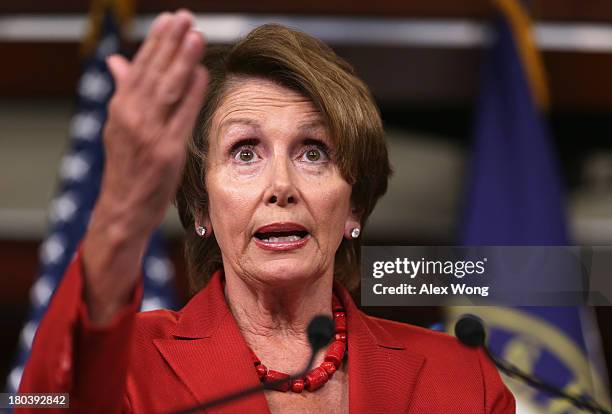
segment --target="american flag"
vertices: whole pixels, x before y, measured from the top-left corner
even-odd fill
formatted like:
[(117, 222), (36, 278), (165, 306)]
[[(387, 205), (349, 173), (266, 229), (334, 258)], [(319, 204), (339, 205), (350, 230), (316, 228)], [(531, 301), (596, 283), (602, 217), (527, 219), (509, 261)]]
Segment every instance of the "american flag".
[[(45, 313), (50, 300), (87, 228), (90, 216), (99, 192), (104, 162), (104, 150), (102, 142), (103, 126), (107, 116), (107, 105), (114, 90), (113, 80), (104, 60), (108, 55), (120, 52), (120, 32), (113, 9), (107, 8), (101, 20), (100, 36), (93, 52), (84, 62), (82, 75), (78, 85), (75, 111), (71, 121), (69, 145), (59, 168), (59, 186), (56, 196), (50, 203), (48, 221), (48, 233), (39, 250), (40, 268), (39, 273), (30, 293), (31, 307), (28, 319), (21, 332), (15, 364), (7, 380), (7, 392), (14, 392), (18, 389), (24, 366), (28, 359), (38, 324)], [(173, 283), (173, 268), (164, 251), (161, 234), (158, 230), (152, 237), (143, 262), (144, 292), (141, 310), (175, 307)]]

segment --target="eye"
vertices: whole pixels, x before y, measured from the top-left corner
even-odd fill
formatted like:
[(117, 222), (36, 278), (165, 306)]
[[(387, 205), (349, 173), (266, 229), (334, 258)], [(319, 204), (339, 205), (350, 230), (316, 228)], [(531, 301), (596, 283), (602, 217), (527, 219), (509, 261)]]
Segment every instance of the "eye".
[(245, 164), (249, 164), (257, 161), (259, 158), (256, 151), (256, 142), (250, 142), (254, 140), (245, 140), (235, 144), (231, 149), (230, 153), (232, 158), (234, 162)]
[(311, 163), (321, 163), (329, 161), (329, 153), (327, 149), (323, 144), (318, 143), (314, 145), (308, 145), (303, 153), (302, 152), (301, 159), (304, 161)]
[(317, 149), (311, 149), (307, 151), (305, 155), (308, 160), (311, 161), (317, 161), (321, 158), (321, 154), (319, 150)]
[(246, 148), (244, 149), (243, 149), (238, 152), (238, 156), (239, 160), (244, 162), (248, 162), (252, 161), (255, 157), (255, 153), (250, 148)]

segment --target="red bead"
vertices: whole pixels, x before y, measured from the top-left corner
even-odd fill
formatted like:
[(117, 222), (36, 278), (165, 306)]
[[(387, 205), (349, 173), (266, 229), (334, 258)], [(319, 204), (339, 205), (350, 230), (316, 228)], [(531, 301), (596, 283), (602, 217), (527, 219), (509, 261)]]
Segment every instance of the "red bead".
[(300, 393), (304, 390), (305, 386), (305, 381), (301, 379), (296, 379), (298, 380), (293, 380), (291, 384), (291, 390), (296, 393)]
[[(286, 392), (290, 390), (297, 393), (301, 393), (305, 389), (312, 392), (322, 387), (333, 375), (339, 369), (345, 354), (347, 345), (346, 316), (343, 305), (335, 294), (332, 297), (332, 310), (336, 327), (335, 332), (335, 339), (328, 348), (324, 362), (319, 367), (312, 370), (303, 378), (289, 381), (290, 375), (273, 370), (268, 370), (250, 347), (249, 349), (251, 358), (254, 364), (258, 376), (263, 383), (274, 389), (282, 392)], [(269, 384), (280, 381), (280, 383), (271, 387)]]
[(306, 376), (306, 389), (311, 392), (316, 390), (324, 385), (328, 381), (329, 377), (326, 371), (322, 367), (317, 367), (309, 372)]
[(343, 312), (335, 312), (334, 314), (335, 330), (336, 333), (342, 333), (346, 332), (346, 320), (345, 313)]
[(344, 342), (336, 340), (332, 342), (328, 349), (326, 354), (325, 361), (333, 362), (338, 369), (344, 356), (346, 345)]
[(337, 369), (334, 363), (329, 361), (324, 361), (320, 366), (327, 372), (329, 377), (331, 378), (336, 371)]
[(267, 374), (267, 369), (265, 365), (261, 364), (260, 364), (256, 366), (256, 370), (260, 380), (264, 380)]
[[(267, 384), (278, 381), (283, 380), (287, 380), (291, 377), (288, 374), (279, 372), (274, 370), (268, 370), (266, 378), (266, 382)], [(280, 391), (285, 392), (289, 390), (291, 386), (289, 381), (283, 381), (283, 382), (274, 386), (274, 389)]]

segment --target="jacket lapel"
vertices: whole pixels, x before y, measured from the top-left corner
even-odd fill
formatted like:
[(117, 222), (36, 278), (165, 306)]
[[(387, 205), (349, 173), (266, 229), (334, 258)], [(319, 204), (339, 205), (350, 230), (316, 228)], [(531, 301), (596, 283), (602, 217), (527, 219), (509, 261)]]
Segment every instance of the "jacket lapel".
[[(260, 383), (251, 363), (247, 345), (225, 301), (221, 272), (216, 272), (206, 286), (183, 309), (171, 339), (157, 339), (153, 341), (162, 356), (198, 402), (204, 402)], [(349, 373), (349, 410), (351, 414), (372, 413), (394, 414), (407, 412), (425, 357), (407, 350), (404, 344), (394, 339), (390, 333), (377, 322), (359, 310), (347, 290), (335, 281), (334, 289), (345, 308), (347, 313)], [(269, 408), (263, 392), (249, 397), (211, 409), (206, 412), (217, 414), (230, 414), (238, 412), (269, 414)]]
[(382, 413), (386, 414), (407, 413), (420, 371), (425, 361), (425, 356), (409, 351), (404, 344), (395, 340), (391, 334), (374, 319), (369, 317), (358, 309), (347, 290), (335, 281), (334, 288), (345, 307), (347, 316), (349, 376), (349, 410), (351, 414), (359, 413)]
[[(205, 288), (198, 293), (181, 312), (179, 320), (173, 333), (174, 339), (155, 339), (154, 344), (178, 377), (186, 386), (197, 401), (204, 402), (260, 383), (250, 359), (248, 348), (225, 301), (222, 283), (222, 275), (217, 271)], [(224, 414), (243, 412), (269, 414), (268, 404), (263, 393), (258, 393), (231, 403), (218, 406), (206, 411), (207, 413)]]

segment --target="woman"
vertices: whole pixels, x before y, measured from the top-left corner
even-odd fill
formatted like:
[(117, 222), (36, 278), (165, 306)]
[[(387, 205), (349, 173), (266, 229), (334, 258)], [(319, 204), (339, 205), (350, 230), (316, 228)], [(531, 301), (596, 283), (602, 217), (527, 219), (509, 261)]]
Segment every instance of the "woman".
[[(70, 392), (73, 411), (165, 413), (302, 370), (311, 351), (304, 330), (315, 314), (334, 315), (337, 331), (332, 345), (316, 354), (314, 368), (305, 379), (210, 410), (217, 413), (312, 413), (513, 413), (514, 400), (483, 353), (465, 348), (453, 338), (411, 326), (369, 317), (358, 310), (347, 291), (358, 286), (359, 235), (378, 198), (385, 192), (390, 171), (380, 117), (369, 92), (349, 66), (324, 45), (307, 35), (275, 25), (261, 26), (229, 50), (210, 57), (209, 74), (199, 63), (203, 54), (203, 38), (191, 29), (191, 15), (183, 11), (160, 15), (132, 63), (114, 55), (108, 62), (117, 84), (105, 132), (107, 162), (101, 193), (85, 238), (39, 328), (30, 361), (23, 376), (20, 392)], [(144, 248), (178, 188), (177, 205), (187, 233), (186, 254), (195, 295), (182, 310), (136, 313), (141, 293), (139, 270)], [(207, 100), (202, 102), (208, 78)]]

